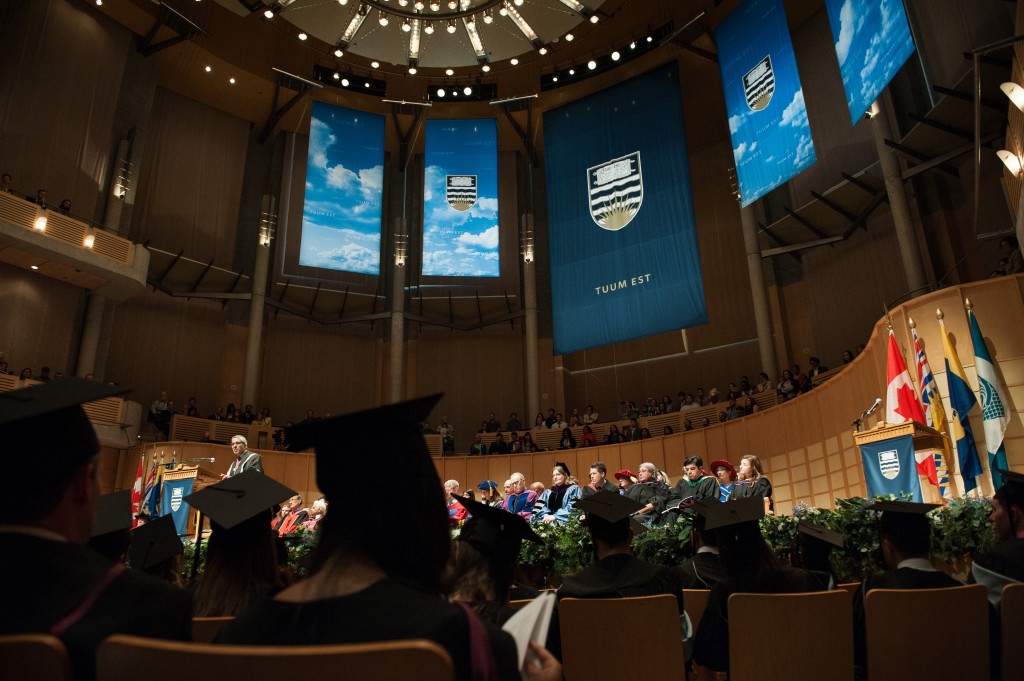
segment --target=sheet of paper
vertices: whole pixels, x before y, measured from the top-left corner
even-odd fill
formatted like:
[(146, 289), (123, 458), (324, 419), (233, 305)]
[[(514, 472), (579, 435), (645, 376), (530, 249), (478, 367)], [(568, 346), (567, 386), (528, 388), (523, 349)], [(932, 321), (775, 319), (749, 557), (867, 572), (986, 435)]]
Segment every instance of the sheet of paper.
[[(525, 662), (528, 658), (529, 648), (528, 644), (531, 640), (543, 646), (546, 642), (552, 615), (556, 602), (556, 598), (553, 592), (544, 592), (531, 602), (520, 609), (503, 625), (502, 629), (512, 635), (516, 643), (518, 655), (518, 662), (521, 673)], [(533, 659), (533, 654), (529, 653), (529, 658)], [(523, 674), (524, 681), (528, 678)]]

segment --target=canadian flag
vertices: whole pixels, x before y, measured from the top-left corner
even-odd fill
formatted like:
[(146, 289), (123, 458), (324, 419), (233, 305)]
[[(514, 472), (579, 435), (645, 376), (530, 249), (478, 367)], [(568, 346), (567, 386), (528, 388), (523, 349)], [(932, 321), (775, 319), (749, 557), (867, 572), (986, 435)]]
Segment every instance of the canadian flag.
[[(891, 328), (889, 334), (887, 360), (887, 393), (885, 422), (894, 424), (914, 421), (923, 424), (927, 422), (902, 354), (899, 349)], [(927, 477), (930, 483), (938, 487), (938, 477), (934, 459), (927, 451), (915, 455), (919, 475)]]
[(132, 513), (132, 529), (136, 528), (138, 524), (138, 515), (141, 509), (143, 486), (143, 476), (144, 470), (142, 457), (140, 457), (136, 479), (132, 491), (131, 499)]

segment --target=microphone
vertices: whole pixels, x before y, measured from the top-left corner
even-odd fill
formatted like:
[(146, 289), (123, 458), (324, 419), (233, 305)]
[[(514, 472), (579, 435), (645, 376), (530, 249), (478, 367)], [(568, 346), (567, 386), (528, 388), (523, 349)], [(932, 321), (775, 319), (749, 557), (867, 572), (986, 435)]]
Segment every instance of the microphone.
[(882, 402), (882, 398), (878, 397), (870, 407), (863, 413), (861, 418), (865, 418), (869, 416), (880, 406)]

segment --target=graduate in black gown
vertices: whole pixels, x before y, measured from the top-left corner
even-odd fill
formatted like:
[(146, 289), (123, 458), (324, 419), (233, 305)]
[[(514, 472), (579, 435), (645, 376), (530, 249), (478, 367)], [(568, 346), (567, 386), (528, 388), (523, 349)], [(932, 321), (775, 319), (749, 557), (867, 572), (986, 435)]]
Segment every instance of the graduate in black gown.
[(992, 500), (991, 518), (997, 537), (997, 544), (991, 551), (975, 559), (972, 568), (972, 580), (986, 586), (990, 603), (994, 606), (999, 606), (1004, 585), (1015, 582), (1024, 582), (1024, 475), (1007, 471), (999, 471), (1004, 481)]
[[(222, 643), (269, 645), (301, 645), (427, 639), (438, 643), (450, 653), (458, 681), (470, 681), (483, 664), (492, 663), (501, 679), (520, 679), (514, 640), (507, 634), (479, 620), (471, 610), (448, 602), (441, 594), (441, 581), (451, 544), (443, 489), (418, 426), (426, 419), (441, 395), (429, 397), (344, 416), (301, 424), (287, 430), (287, 440), (294, 451), (316, 448), (317, 483), (332, 508), (319, 526), (321, 534), (310, 577), (255, 605), (223, 629), (217, 640)], [(353, 493), (348, 471), (364, 462), (401, 475), (406, 490), (402, 504), (376, 503), (368, 514), (366, 500)], [(542, 648), (532, 647), (541, 664), (526, 663), (531, 681), (554, 681), (561, 678), (561, 664)], [(471, 649), (484, 654), (483, 658), (471, 656)]]

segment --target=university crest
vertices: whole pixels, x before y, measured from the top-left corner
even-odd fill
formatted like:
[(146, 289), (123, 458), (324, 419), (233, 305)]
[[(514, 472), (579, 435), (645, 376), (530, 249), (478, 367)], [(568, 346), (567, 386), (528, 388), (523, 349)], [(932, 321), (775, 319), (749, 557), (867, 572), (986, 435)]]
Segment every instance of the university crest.
[(466, 211), (474, 205), (477, 199), (477, 175), (446, 175), (446, 196), (448, 204), (457, 211)]
[(775, 76), (771, 61), (770, 55), (766, 55), (756, 66), (744, 75), (743, 80), (745, 99), (751, 111), (760, 111), (766, 108), (771, 100), (775, 90)]
[(900, 472), (900, 463), (897, 450), (888, 450), (878, 452), (879, 464), (879, 469), (883, 477), (889, 480), (897, 478)]
[(617, 231), (627, 226), (639, 211), (643, 200), (643, 187), (640, 156), (639, 151), (614, 159), (588, 169), (587, 174), (588, 193), (591, 215), (596, 224), (602, 228), (611, 231)]
[(172, 489), (171, 504), (171, 508), (173, 512), (177, 512), (181, 506), (183, 499), (183, 494), (184, 490), (180, 487), (176, 487)]

